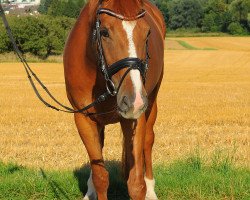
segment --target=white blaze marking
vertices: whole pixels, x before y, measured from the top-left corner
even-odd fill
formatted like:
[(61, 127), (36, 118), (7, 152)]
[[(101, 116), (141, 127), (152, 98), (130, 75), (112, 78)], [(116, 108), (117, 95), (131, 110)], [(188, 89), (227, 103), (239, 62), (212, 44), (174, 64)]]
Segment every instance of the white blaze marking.
[[(140, 78), (140, 74), (139, 70), (131, 70), (130, 73), (131, 78), (133, 85), (135, 89), (135, 94), (136, 96), (134, 104), (134, 111), (136, 111), (142, 106), (143, 102), (142, 98), (141, 97), (142, 83)], [(129, 57), (137, 57), (136, 48), (133, 39), (133, 32), (136, 25), (136, 21), (122, 21), (122, 24), (124, 29), (127, 34), (127, 38), (129, 43), (128, 54), (129, 52)]]
[(137, 55), (135, 45), (133, 39), (133, 32), (136, 25), (136, 21), (122, 21), (122, 23), (123, 27), (127, 34), (127, 38), (129, 43), (129, 50), (128, 50), (130, 58), (131, 57), (137, 57)]

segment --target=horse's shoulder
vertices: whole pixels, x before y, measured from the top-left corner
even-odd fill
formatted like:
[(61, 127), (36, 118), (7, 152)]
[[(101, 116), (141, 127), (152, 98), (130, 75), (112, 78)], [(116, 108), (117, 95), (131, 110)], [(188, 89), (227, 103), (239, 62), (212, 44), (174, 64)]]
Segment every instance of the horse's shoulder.
[(166, 26), (163, 15), (159, 9), (152, 3), (148, 0), (146, 0), (144, 4), (145, 6), (146, 11), (148, 12), (151, 17), (160, 29), (163, 36), (165, 39), (166, 30)]

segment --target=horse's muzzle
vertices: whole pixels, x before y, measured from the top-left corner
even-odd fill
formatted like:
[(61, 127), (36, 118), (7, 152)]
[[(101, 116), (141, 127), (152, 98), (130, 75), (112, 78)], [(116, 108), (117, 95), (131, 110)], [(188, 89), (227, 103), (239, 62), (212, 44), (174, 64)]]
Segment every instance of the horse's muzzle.
[(123, 96), (118, 103), (118, 109), (121, 116), (127, 119), (138, 119), (141, 115), (144, 111), (145, 112), (148, 106), (148, 100), (146, 96), (140, 94), (140, 96), (133, 97)]

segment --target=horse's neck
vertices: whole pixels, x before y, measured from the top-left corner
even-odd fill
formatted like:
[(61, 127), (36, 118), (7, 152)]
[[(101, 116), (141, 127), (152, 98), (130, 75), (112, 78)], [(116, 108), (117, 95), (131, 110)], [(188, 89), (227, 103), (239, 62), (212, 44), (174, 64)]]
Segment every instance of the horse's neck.
[(90, 0), (88, 4), (83, 8), (82, 12), (81, 12), (76, 24), (76, 29), (80, 31), (83, 38), (83, 43), (77, 44), (83, 46), (82, 52), (83, 50), (83, 55), (85, 55), (92, 61), (94, 61), (96, 52), (95, 52), (93, 44), (93, 28), (95, 24), (95, 19), (96, 8), (93, 8), (93, 5), (90, 4), (93, 2), (99, 2)]

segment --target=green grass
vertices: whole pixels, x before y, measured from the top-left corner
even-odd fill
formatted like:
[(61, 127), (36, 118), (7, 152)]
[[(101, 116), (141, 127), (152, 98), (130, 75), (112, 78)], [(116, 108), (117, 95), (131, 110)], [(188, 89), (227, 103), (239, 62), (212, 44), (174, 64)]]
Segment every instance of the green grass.
[[(184, 200), (191, 199), (195, 200), (200, 199), (208, 200), (225, 199), (229, 199), (250, 200), (250, 170), (235, 168), (231, 163), (230, 159), (218, 159), (216, 156), (209, 164), (205, 164), (199, 156), (192, 156), (186, 159), (178, 161), (168, 166), (156, 166), (154, 171), (157, 184), (156, 191), (160, 200)], [(89, 170), (88, 166), (73, 171), (54, 171), (34, 170), (13, 164), (6, 164), (0, 163), (0, 199), (10, 200), (43, 199), (81, 199), (83, 194), (87, 191), (86, 182), (88, 178)], [(107, 164), (110, 175), (109, 200), (128, 200), (126, 185), (121, 177), (120, 164), (116, 162), (109, 162)]]
[(156, 171), (158, 180), (157, 181), (158, 184), (157, 193), (161, 199), (173, 199), (184, 200), (191, 199), (195, 200), (200, 199), (209, 199), (214, 200), (225, 199), (229, 199), (250, 200), (250, 191), (249, 187), (250, 183), (250, 171), (245, 169), (234, 169), (226, 163), (221, 163), (218, 165), (203, 166), (199, 160), (193, 159), (188, 159), (190, 160), (177, 162), (166, 169), (164, 166), (158, 167)]
[(228, 33), (218, 32), (209, 32), (193, 31), (187, 31), (183, 30), (179, 31), (180, 30), (175, 31), (171, 31), (167, 30), (166, 36), (167, 38), (180, 37), (250, 37), (250, 35), (245, 34), (241, 35), (232, 35)]
[(201, 29), (197, 28), (190, 28), (188, 29), (182, 28), (175, 30), (167, 30), (166, 38), (167, 37), (220, 37), (231, 36), (231, 35), (227, 33), (217, 32), (202, 32)]
[(234, 37), (234, 35), (230, 35), (230, 34), (218, 32), (213, 33), (209, 33), (195, 32), (196, 33), (192, 32), (182, 32), (168, 31), (166, 35), (167, 39), (169, 36), (170, 38), (177, 37)]
[(189, 50), (216, 50), (218, 49), (210, 48), (199, 48), (195, 47), (184, 41), (178, 40), (177, 41), (178, 43), (185, 48)]

